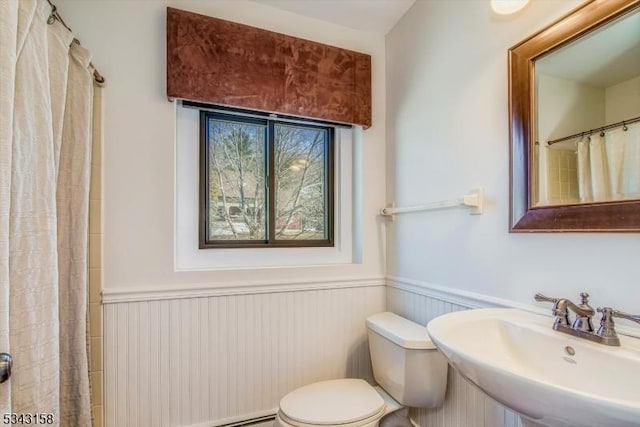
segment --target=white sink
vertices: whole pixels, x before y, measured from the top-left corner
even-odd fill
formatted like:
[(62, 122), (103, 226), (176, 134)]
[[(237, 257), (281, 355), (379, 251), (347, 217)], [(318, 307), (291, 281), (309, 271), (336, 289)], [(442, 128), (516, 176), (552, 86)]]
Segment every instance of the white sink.
[(514, 309), (476, 309), (450, 313), (434, 319), (426, 326), (433, 341), (457, 371), (497, 401), (521, 414), (524, 426), (581, 427), (640, 427), (640, 340), (620, 335), (621, 347), (609, 347), (552, 330), (553, 318)]

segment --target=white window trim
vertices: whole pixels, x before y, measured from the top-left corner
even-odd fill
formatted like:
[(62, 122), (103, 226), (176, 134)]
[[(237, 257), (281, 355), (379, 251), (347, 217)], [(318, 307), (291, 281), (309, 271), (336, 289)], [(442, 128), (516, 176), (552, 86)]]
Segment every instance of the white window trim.
[(354, 216), (354, 200), (357, 200), (357, 192), (354, 188), (354, 181), (360, 181), (354, 175), (360, 171), (358, 158), (354, 157), (354, 148), (362, 140), (353, 134), (360, 131), (359, 127), (348, 129), (336, 127), (335, 136), (335, 164), (334, 243), (335, 247), (255, 248), (232, 248), (198, 249), (199, 139), (199, 109), (187, 108), (176, 103), (176, 113), (174, 215), (175, 222), (174, 237), (174, 270), (178, 272), (183, 271), (205, 271), (320, 266), (359, 263), (360, 245), (353, 239), (360, 233), (353, 233), (354, 228), (359, 227), (359, 222)]

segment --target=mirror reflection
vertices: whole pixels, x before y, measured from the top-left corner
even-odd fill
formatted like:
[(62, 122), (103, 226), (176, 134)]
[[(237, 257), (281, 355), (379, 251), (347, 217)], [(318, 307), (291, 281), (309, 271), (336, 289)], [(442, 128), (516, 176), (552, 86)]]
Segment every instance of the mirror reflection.
[(533, 156), (532, 185), (534, 206), (566, 205), (640, 199), (640, 11), (621, 17), (596, 31), (542, 57), (535, 61), (535, 142)]

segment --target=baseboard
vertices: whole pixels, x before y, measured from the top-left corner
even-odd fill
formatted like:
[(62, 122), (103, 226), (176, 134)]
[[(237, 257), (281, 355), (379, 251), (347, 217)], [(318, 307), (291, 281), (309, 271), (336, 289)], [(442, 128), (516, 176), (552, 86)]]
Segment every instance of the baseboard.
[(186, 427), (263, 427), (273, 426), (277, 413), (277, 409), (272, 409), (270, 410), (244, 415), (244, 416), (228, 418), (211, 422), (194, 424)]
[(266, 416), (248, 419), (239, 422), (223, 424), (215, 424), (214, 427), (265, 427), (268, 425), (273, 425), (274, 421), (275, 421), (276, 415), (269, 415), (271, 416)]

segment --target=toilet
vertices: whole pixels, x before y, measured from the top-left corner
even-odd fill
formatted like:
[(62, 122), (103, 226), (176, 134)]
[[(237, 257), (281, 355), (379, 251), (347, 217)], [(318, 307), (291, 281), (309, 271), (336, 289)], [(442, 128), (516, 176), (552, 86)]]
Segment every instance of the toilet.
[[(275, 422), (275, 427), (328, 427), (332, 426), (349, 427), (373, 427), (386, 424), (382, 417), (389, 415), (385, 420), (400, 413), (400, 409), (407, 407), (433, 408), (441, 406), (445, 397), (447, 377), (447, 361), (430, 340), (425, 327), (390, 312), (371, 315), (366, 321), (373, 372), (378, 386), (372, 386), (362, 379), (340, 379), (318, 382), (294, 390), (281, 399)], [(393, 425), (411, 425), (405, 415), (405, 424), (393, 420)]]

